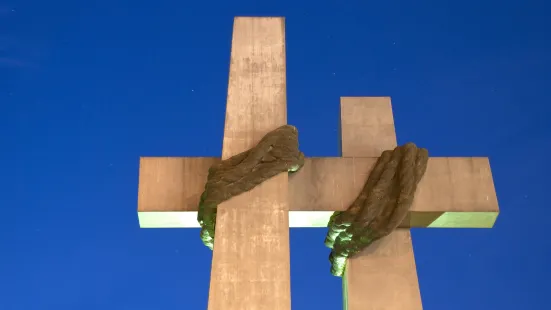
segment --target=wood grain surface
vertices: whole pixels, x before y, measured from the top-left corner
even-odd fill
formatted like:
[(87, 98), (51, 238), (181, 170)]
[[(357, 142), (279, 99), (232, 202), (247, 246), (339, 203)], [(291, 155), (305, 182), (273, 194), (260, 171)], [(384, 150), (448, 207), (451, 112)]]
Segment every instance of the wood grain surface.
[[(393, 232), (388, 236), (374, 243), (363, 251), (348, 260), (343, 281), (343, 290), (344, 310), (422, 310), (422, 305), (411, 238), (409, 229), (400, 229)], [(390, 98), (344, 98), (341, 102), (341, 123), (346, 125), (341, 128), (342, 157), (355, 156), (369, 156), (371, 152), (378, 152), (382, 149), (393, 149), (396, 145), (396, 137), (394, 128)]]
[[(427, 170), (417, 190), (414, 202), (408, 216), (400, 227), (429, 227), (486, 228), (492, 227), (499, 212), (498, 204), (488, 158), (480, 157), (433, 157), (429, 159)], [(196, 218), (199, 199), (206, 183), (208, 168), (220, 159), (210, 157), (143, 157), (140, 162), (138, 210), (141, 227), (199, 227)], [(326, 157), (328, 158), (307, 158), (302, 169), (289, 177), (288, 197), (289, 201), (291, 227), (325, 227), (332, 212), (346, 210), (359, 193), (377, 159), (376, 157), (350, 158)]]
[[(218, 207), (208, 306), (208, 310), (290, 310), (290, 271), (288, 201), (288, 177), (286, 173), (282, 173), (250, 191), (235, 197), (219, 205)], [(239, 17), (234, 20), (229, 82), (222, 156), (225, 159), (253, 147), (265, 134), (287, 123), (284, 19), (280, 18), (251, 18)]]

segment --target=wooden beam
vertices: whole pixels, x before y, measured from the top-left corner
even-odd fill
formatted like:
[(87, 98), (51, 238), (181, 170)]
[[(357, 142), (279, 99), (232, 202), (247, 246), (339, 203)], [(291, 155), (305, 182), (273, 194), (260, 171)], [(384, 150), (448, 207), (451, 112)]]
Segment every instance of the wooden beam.
[[(429, 158), (427, 171), (419, 186), (410, 213), (400, 227), (425, 227), (488, 228), (492, 227), (499, 212), (490, 166), (487, 158), (437, 158)], [(140, 161), (138, 212), (141, 227), (198, 227), (197, 219), (197, 207), (207, 176), (208, 168), (219, 160), (218, 158), (200, 157), (143, 157)], [(346, 210), (359, 193), (377, 159), (373, 157), (355, 158), (334, 158), (307, 158), (304, 167), (298, 172), (289, 176), (289, 189), (290, 227), (325, 227), (332, 212)], [(380, 149), (373, 149), (374, 154)]]
[[(343, 297), (345, 310), (422, 310), (422, 305), (410, 232), (407, 228), (395, 231), (385, 238), (375, 242), (369, 247), (347, 261), (347, 265), (343, 279)], [(372, 156), (384, 149), (393, 149), (396, 145), (396, 139), (390, 97), (380, 98), (341, 98), (341, 130), (342, 156)]]
[(340, 119), (341, 145), (341, 152), (343, 157), (379, 157), (383, 151), (395, 148), (397, 143), (395, 131), (393, 114), (390, 99), (389, 97), (341, 97), (341, 103), (340, 107), (341, 115)]
[[(282, 173), (251, 190), (219, 205), (217, 214), (216, 231), (212, 264), (208, 310), (289, 310), (291, 305), (290, 298), (290, 270), (288, 202), (288, 173)], [(282, 18), (249, 18), (237, 17), (234, 22), (229, 82), (222, 156), (224, 159), (253, 147), (268, 132), (286, 123), (286, 79), (284, 21)]]

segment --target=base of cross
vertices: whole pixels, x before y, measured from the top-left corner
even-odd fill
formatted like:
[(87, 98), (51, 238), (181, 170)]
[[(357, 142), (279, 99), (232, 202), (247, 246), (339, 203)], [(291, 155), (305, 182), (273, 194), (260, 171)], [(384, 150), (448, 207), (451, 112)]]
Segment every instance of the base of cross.
[[(290, 296), (289, 227), (326, 227), (334, 211), (345, 211), (358, 195), (378, 157), (383, 151), (397, 147), (391, 103), (389, 97), (343, 97), (341, 101), (341, 139), (342, 157), (306, 158), (302, 169), (288, 176), (283, 173), (252, 190), (218, 205), (208, 310), (290, 310)], [(284, 20), (280, 18), (262, 18), (238, 17), (234, 23), (226, 118), (222, 157), (141, 157), (140, 162), (138, 199), (138, 215), (141, 228), (199, 227), (197, 215), (200, 196), (204, 189), (209, 167), (218, 162), (253, 147), (266, 133), (286, 123), (286, 98)], [(491, 228), (495, 223), (499, 210), (488, 157), (430, 157), (423, 179), (419, 182), (411, 208), (397, 230), (348, 260), (343, 280), (344, 308), (350, 310), (383, 309), (420, 310), (422, 306), (409, 227), (443, 228)]]

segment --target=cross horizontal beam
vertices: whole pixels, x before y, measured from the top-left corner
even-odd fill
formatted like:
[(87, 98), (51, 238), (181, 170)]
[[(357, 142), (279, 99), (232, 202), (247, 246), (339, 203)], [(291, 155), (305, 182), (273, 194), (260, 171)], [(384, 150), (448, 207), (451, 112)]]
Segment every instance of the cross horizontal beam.
[[(400, 227), (477, 228), (491, 228), (496, 220), (499, 210), (488, 158), (482, 157), (430, 157), (427, 170), (416, 191), (414, 202), (408, 215)], [(140, 228), (158, 228), (199, 227), (197, 220), (198, 201), (207, 179), (208, 168), (221, 159), (212, 157), (142, 157), (140, 161), (138, 207)], [(360, 192), (377, 158), (360, 158), (321, 157), (317, 158), (307, 158), (302, 169), (289, 177), (288, 190), (290, 227), (325, 227), (333, 211), (345, 211)]]

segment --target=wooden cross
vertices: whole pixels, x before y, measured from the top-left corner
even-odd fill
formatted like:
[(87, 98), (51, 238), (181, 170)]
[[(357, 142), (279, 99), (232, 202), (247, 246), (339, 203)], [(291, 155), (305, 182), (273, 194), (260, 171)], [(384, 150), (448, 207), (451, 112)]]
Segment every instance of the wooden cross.
[[(372, 166), (381, 152), (397, 146), (390, 98), (385, 97), (341, 98), (341, 126), (342, 158), (307, 158), (303, 169), (291, 176), (282, 173), (251, 190), (219, 205), (218, 210), (208, 306), (208, 310), (287, 310), (291, 308), (290, 281), (289, 227), (326, 227), (330, 215), (335, 211), (345, 210), (357, 196), (366, 180)], [(409, 227), (492, 227), (499, 212), (488, 158), (429, 158), (427, 171), (419, 185), (411, 211), (399, 229), (348, 261), (343, 283), (344, 308), (350, 310), (382, 309), (397, 310), (419, 310), (422, 306)], [(237, 17), (234, 21), (222, 160), (251, 148), (268, 132), (286, 123), (286, 76), (284, 19)], [(149, 228), (176, 227), (198, 227), (197, 218), (198, 202), (206, 181), (208, 168), (221, 159), (197, 157), (142, 157), (140, 161), (138, 211), (140, 226)]]

